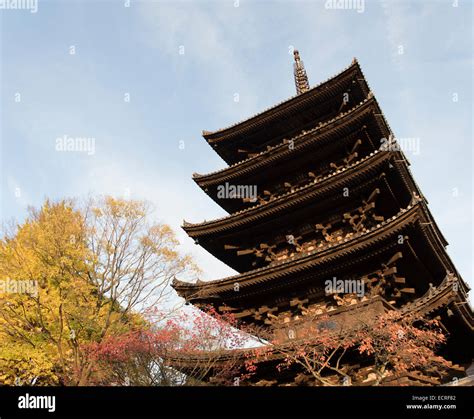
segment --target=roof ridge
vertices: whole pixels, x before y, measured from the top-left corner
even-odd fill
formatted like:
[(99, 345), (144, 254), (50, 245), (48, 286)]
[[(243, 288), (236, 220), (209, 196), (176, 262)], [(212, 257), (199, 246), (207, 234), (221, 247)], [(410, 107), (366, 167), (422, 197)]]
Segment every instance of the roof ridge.
[(459, 281), (459, 279), (453, 273), (449, 272), (438, 286), (434, 287), (430, 287), (421, 297), (404, 305), (404, 306), (400, 308), (400, 311), (407, 312), (414, 308), (416, 308), (434, 299), (452, 286), (454, 282)]
[(226, 127), (220, 128), (213, 131), (203, 130), (201, 134), (205, 137), (209, 135), (217, 134), (235, 127), (243, 123), (261, 115), (279, 106), (296, 98), (307, 94), (313, 91), (328, 82), (336, 78), (342, 74), (347, 71), (352, 67), (361, 69), (358, 61), (353, 59), (350, 64), (344, 68), (339, 72), (331, 76), (312, 87), (304, 93), (298, 93), (267, 108), (245, 119), (241, 120)]
[(275, 149), (284, 147), (289, 142), (299, 140), (306, 136), (310, 135), (345, 117), (349, 114), (355, 112), (369, 102), (372, 101), (380, 108), (374, 96), (368, 95), (365, 99), (345, 112), (342, 112), (336, 116), (325, 122), (321, 122), (315, 127), (308, 130), (303, 130), (289, 139), (285, 138), (279, 143), (258, 153), (254, 153), (252, 156), (229, 165), (226, 167), (203, 175), (197, 173), (193, 173), (193, 180), (197, 180), (200, 178), (204, 178), (235, 167), (248, 162), (259, 158), (274, 151)]

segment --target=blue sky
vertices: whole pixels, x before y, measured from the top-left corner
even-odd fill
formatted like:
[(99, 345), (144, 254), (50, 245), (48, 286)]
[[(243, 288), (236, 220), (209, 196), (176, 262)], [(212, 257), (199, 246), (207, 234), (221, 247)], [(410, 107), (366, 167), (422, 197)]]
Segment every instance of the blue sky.
[[(156, 218), (173, 226), (185, 252), (191, 252), (204, 272), (202, 279), (215, 279), (234, 272), (191, 241), (179, 227), (184, 219), (194, 223), (226, 214), (193, 183), (192, 172), (206, 173), (226, 166), (211, 149), (200, 135), (202, 130), (215, 130), (246, 118), (295, 94), (292, 70), (292, 47), (299, 48), (311, 85), (318, 84), (348, 66), (356, 56), (397, 138), (419, 138), (419, 153), (407, 152), (415, 178), (428, 200), (434, 216), (450, 244), (448, 251), (465, 280), (472, 284), (472, 157), (472, 3), (468, 1), (365, 1), (363, 13), (353, 9), (339, 10), (325, 8), (326, 1), (140, 1), (116, 0), (39, 0), (37, 14), (26, 10), (0, 10), (1, 28), (1, 162), (0, 219), (24, 219), (28, 205), (40, 206), (44, 198), (83, 197), (89, 194), (108, 194), (152, 201), (156, 208)], [(56, 138), (65, 136), (95, 138), (95, 153), (56, 151)]]

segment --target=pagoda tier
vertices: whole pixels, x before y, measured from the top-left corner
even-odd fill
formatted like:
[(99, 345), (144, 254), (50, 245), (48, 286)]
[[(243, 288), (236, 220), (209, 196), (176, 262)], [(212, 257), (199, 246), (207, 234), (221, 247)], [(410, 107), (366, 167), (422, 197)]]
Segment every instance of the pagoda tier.
[(394, 215), (402, 208), (406, 207), (419, 192), (408, 170), (401, 152), (374, 151), (368, 156), (346, 168), (339, 169), (319, 180), (314, 179), (305, 185), (269, 201), (220, 219), (198, 224), (185, 223), (183, 227), (187, 234), (215, 256), (239, 272), (271, 264), (280, 256), (308, 246), (318, 248), (326, 243), (336, 242), (350, 236)]
[(462, 280), (452, 274), (448, 274), (441, 284), (437, 287), (430, 287), (424, 296), (404, 306), (401, 310), (404, 313), (409, 313), (424, 318), (436, 318), (440, 320), (442, 327), (447, 334), (448, 340), (447, 344), (443, 349), (441, 354), (448, 359), (454, 359), (458, 362), (463, 363), (470, 363), (474, 357), (474, 345), (466, 345), (466, 339), (471, 339), (474, 334), (474, 317), (473, 312), (469, 303), (467, 294), (469, 289)]
[[(466, 368), (460, 365), (468, 366), (474, 356), (473, 346), (466, 347), (466, 336), (472, 336), (474, 329), (474, 316), (466, 302), (467, 295), (465, 288), (455, 275), (448, 274), (439, 286), (430, 288), (423, 296), (405, 305), (400, 309), (395, 307), (382, 297), (377, 295), (346, 305), (342, 305), (327, 311), (302, 315), (298, 319), (277, 325), (277, 333), (286, 334), (290, 330), (298, 332), (298, 325), (304, 325), (308, 316), (314, 322), (337, 331), (342, 331), (355, 328), (362, 322), (370, 324), (377, 315), (393, 310), (399, 311), (404, 314), (427, 319), (438, 319), (442, 328), (447, 332), (449, 344), (442, 354), (455, 361), (450, 363), (450, 370), (445, 377), (437, 370), (430, 376), (409, 373), (405, 376), (390, 376), (385, 379), (386, 384), (396, 384), (394, 380), (402, 381), (400, 383), (416, 385), (438, 385), (442, 382), (448, 382), (454, 377), (464, 377)], [(193, 357), (176, 355), (167, 359), (168, 364), (185, 372), (195, 371), (198, 367), (207, 371), (210, 376), (222, 364), (231, 362), (242, 367), (249, 356), (249, 348), (211, 354), (197, 354)], [(268, 385), (268, 378), (277, 379), (279, 384), (297, 381), (293, 384), (306, 384), (297, 379), (301, 371), (284, 369), (276, 376), (272, 372), (285, 356), (283, 351), (277, 351), (259, 362), (259, 367), (255, 375), (250, 378), (256, 385), (261, 379), (260, 385)], [(353, 385), (370, 385), (369, 373), (371, 372), (371, 363), (354, 354), (351, 367), (356, 379)], [(359, 365), (355, 366), (356, 361)]]
[(425, 294), (404, 305), (400, 308), (395, 306), (380, 295), (370, 295), (360, 300), (353, 299), (328, 310), (322, 310), (320, 304), (317, 311), (310, 307), (298, 315), (288, 318), (283, 322), (275, 322), (274, 333), (283, 337), (282, 342), (290, 329), (295, 333), (294, 338), (298, 338), (299, 329), (303, 331), (308, 321), (313, 322), (323, 321), (322, 325), (335, 330), (353, 329), (361, 322), (370, 323), (379, 314), (392, 310), (421, 319), (437, 319), (447, 336), (449, 344), (445, 348), (443, 354), (450, 359), (454, 359), (459, 363), (471, 363), (474, 356), (474, 346), (466, 348), (466, 336), (472, 336), (474, 332), (474, 315), (467, 301), (467, 289), (464, 283), (453, 274), (449, 272), (438, 286), (430, 286)]
[[(340, 242), (328, 243), (324, 248), (305, 251), (272, 265), (216, 281), (192, 284), (174, 280), (173, 286), (187, 301), (198, 306), (211, 304), (219, 310), (229, 310), (245, 322), (265, 324), (279, 323), (288, 312), (308, 310), (311, 305), (337, 306), (340, 301), (332, 295), (326, 295), (325, 282), (335, 277), (342, 280), (360, 279), (364, 281), (365, 293), (382, 295), (395, 306), (400, 306), (421, 296), (432, 286), (438, 286), (449, 272), (456, 272), (434, 225), (425, 205), (421, 200), (387, 220), (367, 231), (362, 231)], [(461, 280), (459, 285), (467, 292), (468, 288)]]
[(309, 181), (323, 177), (335, 169), (344, 167), (378, 149), (391, 137), (390, 129), (386, 124), (375, 98), (371, 96), (352, 109), (327, 122), (321, 123), (310, 131), (304, 131), (291, 139), (285, 139), (278, 144), (227, 168), (207, 175), (194, 174), (193, 179), (212, 199), (229, 212), (239, 211), (255, 204), (248, 196), (236, 197), (225, 196), (221, 198), (220, 193), (226, 184), (241, 186), (249, 185), (257, 187), (257, 203), (269, 202), (276, 196), (303, 185)]
[(233, 164), (253, 154), (264, 150), (267, 146), (276, 145), (284, 138), (290, 138), (305, 130), (311, 129), (321, 121), (331, 119), (365, 99), (369, 93), (369, 89), (359, 65), (355, 59), (353, 63), (345, 70), (332, 78), (265, 111), (230, 127), (213, 132), (203, 131), (203, 137), (228, 164)]

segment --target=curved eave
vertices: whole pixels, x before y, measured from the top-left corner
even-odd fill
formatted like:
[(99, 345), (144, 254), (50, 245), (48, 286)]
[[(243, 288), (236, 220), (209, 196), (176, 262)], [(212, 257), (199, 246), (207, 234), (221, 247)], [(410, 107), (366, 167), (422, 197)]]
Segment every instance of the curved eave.
[[(449, 273), (442, 283), (433, 290), (429, 290), (424, 296), (412, 302), (407, 304), (400, 309), (401, 312), (415, 314), (423, 316), (423, 317), (433, 315), (442, 308), (453, 306), (457, 312), (459, 317), (463, 319), (464, 322), (471, 331), (474, 331), (474, 318), (472, 309), (467, 301), (467, 292), (468, 290), (464, 281), (457, 278), (455, 274)], [(457, 288), (454, 284), (457, 283)]]
[(396, 157), (399, 152), (386, 152), (377, 150), (366, 157), (345, 168), (332, 172), (320, 180), (315, 182), (311, 182), (290, 192), (283, 194), (271, 201), (259, 204), (219, 219), (195, 224), (184, 222), (182, 227), (190, 237), (195, 238), (227, 230), (247, 224), (271, 214), (277, 213), (304, 201), (308, 201), (328, 189), (340, 187), (347, 179), (351, 179), (357, 177), (363, 177), (372, 167)]
[(456, 271), (442, 244), (439, 240), (426, 209), (426, 205), (419, 199), (416, 204), (410, 206), (389, 219), (368, 231), (355, 234), (352, 238), (337, 244), (328, 244), (326, 248), (301, 255), (297, 255), (282, 262), (278, 263), (237, 275), (214, 281), (197, 284), (186, 284), (173, 281), (173, 288), (189, 302), (220, 300), (222, 293), (232, 292), (235, 283), (239, 283), (239, 296), (245, 294), (245, 289), (264, 282), (275, 281), (287, 275), (309, 269), (322, 264), (335, 263), (342, 258), (359, 252), (398, 234), (410, 224), (418, 222), (422, 233), (431, 247), (433, 252), (439, 256), (447, 271)]
[[(339, 186), (354, 176), (363, 177), (364, 171), (368, 172), (373, 165), (386, 160), (396, 162), (392, 165), (399, 170), (403, 182), (410, 193), (415, 192), (427, 202), (415, 181), (408, 166), (408, 162), (402, 151), (388, 152), (377, 150), (368, 156), (356, 162), (351, 166), (332, 172), (318, 182), (313, 182), (282, 195), (271, 201), (253, 206), (218, 219), (195, 224), (184, 221), (182, 227), (190, 237), (194, 239), (232, 229), (258, 220), (268, 215), (274, 214), (287, 208), (299, 204), (303, 201), (308, 200), (334, 186), (334, 184)], [(431, 212), (427, 206), (427, 212), (437, 234), (443, 245), (447, 246), (448, 242), (437, 225)]]
[[(245, 361), (249, 355), (256, 347), (243, 348), (215, 351), (187, 353), (185, 352), (177, 352), (166, 355), (166, 362), (175, 367), (182, 368), (195, 368), (201, 365), (208, 368), (210, 365), (205, 363), (212, 359), (214, 365), (218, 365), (223, 362), (235, 361), (238, 360)], [(316, 320), (321, 319), (326, 316), (330, 318), (337, 318), (349, 311), (354, 312), (359, 312), (367, 310), (371, 310), (374, 305), (380, 305), (385, 311), (398, 310), (380, 296), (375, 296), (365, 301), (359, 302), (350, 306), (345, 306), (339, 307), (334, 310), (321, 315), (316, 316), (312, 319)], [(285, 356), (282, 352), (276, 352), (266, 357), (264, 361), (279, 359)], [(278, 345), (281, 348), (291, 348), (293, 343), (286, 342)], [(293, 322), (293, 324), (304, 323), (305, 319)], [(353, 325), (348, 327), (354, 327)], [(273, 343), (271, 346), (275, 346)]]
[(230, 138), (244, 135), (254, 129), (266, 124), (272, 123), (276, 119), (284, 118), (303, 104), (313, 97), (331, 90), (337, 82), (352, 75), (353, 73), (358, 72), (364, 87), (369, 93), (369, 88), (357, 60), (354, 59), (350, 66), (341, 72), (325, 81), (313, 87), (304, 93), (296, 95), (257, 114), (245, 120), (236, 123), (228, 127), (213, 131), (203, 131), (203, 136), (209, 144), (217, 143)]
[[(209, 186), (214, 185), (239, 177), (246, 175), (271, 164), (288, 156), (294, 157), (295, 153), (302, 152), (307, 148), (315, 143), (325, 141), (328, 137), (332, 137), (334, 133), (351, 125), (355, 119), (371, 111), (377, 114), (381, 114), (380, 108), (374, 96), (371, 96), (353, 108), (324, 123), (320, 124), (314, 129), (301, 133), (288, 141), (294, 141), (294, 148), (289, 150), (287, 141), (281, 143), (267, 150), (261, 152), (254, 156), (241, 161), (221, 170), (204, 175), (198, 174), (193, 174), (193, 180), (203, 189)], [(375, 118), (381, 131), (385, 133), (387, 139), (390, 134), (389, 127), (385, 124), (383, 119)]]

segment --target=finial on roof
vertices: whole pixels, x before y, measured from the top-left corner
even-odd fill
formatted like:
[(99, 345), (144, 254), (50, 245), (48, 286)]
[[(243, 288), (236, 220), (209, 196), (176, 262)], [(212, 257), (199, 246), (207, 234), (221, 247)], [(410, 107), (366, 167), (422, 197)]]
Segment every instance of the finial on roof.
[(303, 63), (300, 58), (299, 51), (294, 49), (294, 57), (295, 61), (294, 66), (294, 73), (296, 89), (298, 94), (304, 93), (305, 91), (309, 90), (309, 83), (306, 71)]

